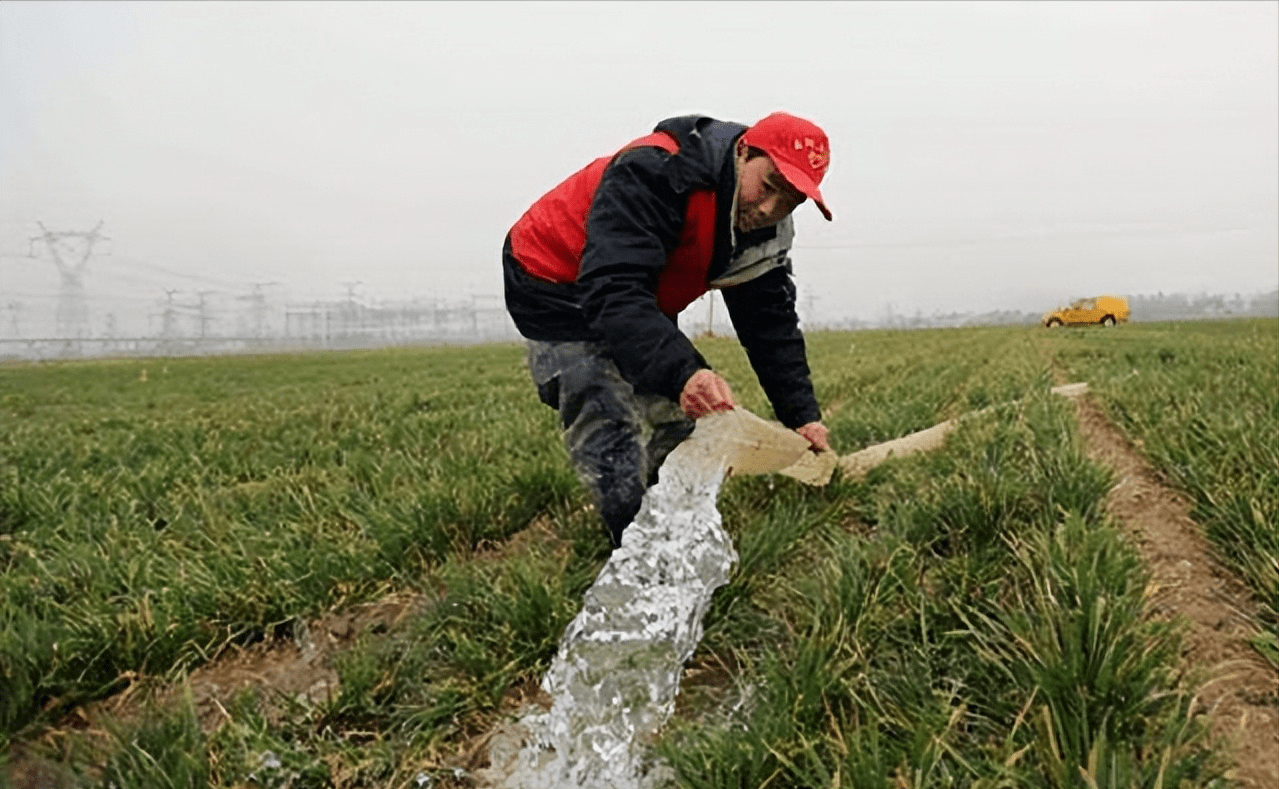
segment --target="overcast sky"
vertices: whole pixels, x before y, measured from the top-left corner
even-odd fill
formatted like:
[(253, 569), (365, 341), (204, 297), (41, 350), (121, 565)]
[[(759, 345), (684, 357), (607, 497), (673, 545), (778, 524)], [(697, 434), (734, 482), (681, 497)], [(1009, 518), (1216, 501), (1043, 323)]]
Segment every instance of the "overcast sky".
[(831, 136), (832, 164), (822, 188), (836, 220), (828, 225), (811, 204), (798, 209), (794, 261), (805, 316), (816, 320), (955, 310), (1044, 309), (1073, 297), (1099, 293), (1256, 292), (1279, 287), (1279, 2), (502, 3), (390, 2), (6, 2), (0, 8), (0, 301), (37, 307), (58, 292), (59, 275), (50, 257), (27, 258), (41, 221), (50, 231), (102, 229), (108, 238), (83, 274), (93, 309), (145, 313), (170, 289), (242, 295), (261, 282), (279, 299), (453, 297), (500, 293), (499, 245), (526, 206), (568, 174), (672, 116), (696, 112), (748, 123), (778, 108), (813, 119)]

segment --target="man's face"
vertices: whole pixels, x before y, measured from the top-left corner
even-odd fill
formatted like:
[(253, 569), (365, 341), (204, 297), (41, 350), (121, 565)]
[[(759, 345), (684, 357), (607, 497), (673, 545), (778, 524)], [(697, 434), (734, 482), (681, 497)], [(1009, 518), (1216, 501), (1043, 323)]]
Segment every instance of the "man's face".
[(805, 200), (805, 196), (789, 184), (778, 172), (768, 156), (759, 155), (747, 160), (748, 148), (740, 143), (737, 152), (738, 179), (735, 224), (738, 231), (747, 232), (775, 225), (788, 215)]

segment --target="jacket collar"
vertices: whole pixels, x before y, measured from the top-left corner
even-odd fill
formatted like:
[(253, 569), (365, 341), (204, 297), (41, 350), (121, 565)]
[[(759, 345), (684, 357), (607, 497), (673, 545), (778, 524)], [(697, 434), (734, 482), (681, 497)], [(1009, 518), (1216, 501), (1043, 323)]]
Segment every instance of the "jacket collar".
[(708, 277), (714, 280), (725, 273), (733, 260), (739, 258), (744, 250), (767, 242), (777, 237), (776, 227), (764, 228), (748, 233), (738, 233), (733, 224), (737, 191), (737, 178), (735, 149), (737, 141), (748, 127), (741, 124), (719, 120), (703, 115), (686, 115), (663, 120), (653, 130), (673, 135), (680, 145), (679, 153), (671, 160), (677, 163), (671, 172), (672, 186), (681, 191), (708, 187), (716, 190), (715, 245)]

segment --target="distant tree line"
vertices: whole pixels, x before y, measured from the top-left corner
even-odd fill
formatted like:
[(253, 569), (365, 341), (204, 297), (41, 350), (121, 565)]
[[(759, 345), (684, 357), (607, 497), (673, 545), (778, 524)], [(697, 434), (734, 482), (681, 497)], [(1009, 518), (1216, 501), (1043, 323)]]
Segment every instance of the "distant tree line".
[[(1249, 317), (1279, 317), (1279, 289), (1249, 296), (1200, 293), (1196, 295), (1163, 293), (1128, 295), (1131, 313), (1130, 320), (1136, 322), (1151, 322), (1206, 319), (1223, 319)], [(897, 314), (888, 314), (876, 320), (849, 318), (815, 328), (845, 329), (850, 330), (885, 328), (909, 329), (920, 328), (953, 328), (970, 326), (1023, 325), (1033, 326), (1040, 323), (1043, 313), (1014, 310), (995, 310), (983, 313), (965, 312)]]
[(1270, 317), (1279, 316), (1279, 289), (1270, 292), (1246, 297), (1237, 293), (1232, 296), (1220, 294), (1202, 294), (1191, 296), (1184, 294), (1163, 294), (1130, 296), (1131, 320), (1147, 322), (1193, 319), (1244, 317)]

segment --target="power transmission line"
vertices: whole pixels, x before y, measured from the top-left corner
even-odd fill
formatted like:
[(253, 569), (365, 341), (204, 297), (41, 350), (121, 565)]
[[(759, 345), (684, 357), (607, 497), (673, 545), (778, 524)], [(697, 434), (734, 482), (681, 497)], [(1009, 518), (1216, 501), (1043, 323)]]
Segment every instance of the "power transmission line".
[[(97, 241), (110, 240), (99, 232), (104, 222), (100, 221), (96, 227), (89, 231), (50, 231), (40, 222), (36, 222), (44, 233), (30, 238), (29, 257), (36, 258), (36, 244), (41, 241), (52, 257), (58, 269), (61, 279), (56, 317), (59, 332), (63, 337), (74, 338), (85, 337), (88, 333), (88, 310), (84, 292), (83, 275)], [(71, 258), (78, 256), (78, 260), (69, 263), (63, 256), (64, 251)]]
[(11, 324), (14, 338), (21, 337), (21, 331), (19, 325), (19, 314), (24, 304), (19, 301), (10, 301), (7, 306), (11, 314)]
[(274, 281), (252, 284), (253, 290), (251, 294), (235, 297), (239, 300), (247, 302), (253, 336), (257, 338), (262, 338), (266, 336), (265, 328), (269, 308), (265, 294), (261, 288), (280, 284)]

